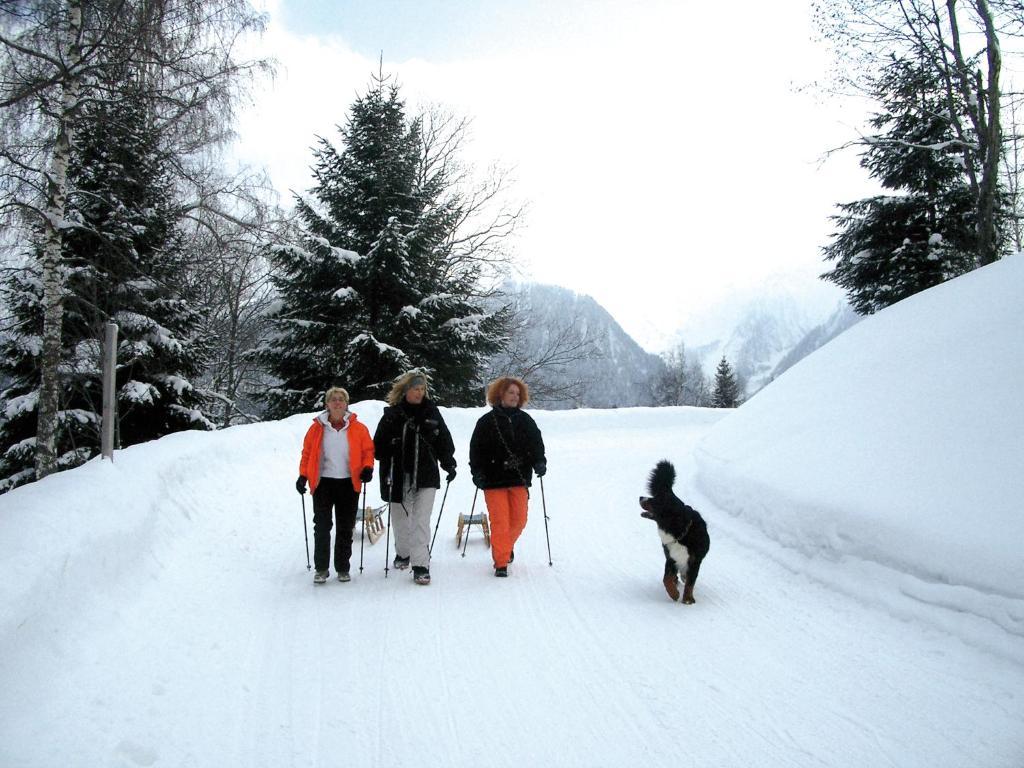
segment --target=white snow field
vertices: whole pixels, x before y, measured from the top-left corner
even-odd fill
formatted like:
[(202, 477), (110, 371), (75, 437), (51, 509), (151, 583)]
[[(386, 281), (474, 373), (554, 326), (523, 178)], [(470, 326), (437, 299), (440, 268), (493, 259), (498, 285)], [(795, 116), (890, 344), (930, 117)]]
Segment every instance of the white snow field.
[[(472, 507), (473, 491), (465, 461), (469, 434), (482, 409), (444, 409), (459, 450), (460, 471), (447, 496), (427, 588), (414, 585), (408, 571), (385, 574), (385, 540), (364, 548), (364, 569), (358, 572), (358, 526), (353, 581), (314, 586), (306, 565), (301, 501), (293, 486), (308, 415), (212, 433), (179, 433), (0, 495), (0, 766), (689, 766), (887, 766), (1019, 768), (1024, 764), (1024, 454), (1022, 256), (976, 271), (867, 319), (783, 375), (734, 413), (684, 408), (533, 413), (548, 443), (549, 473), (544, 481), (553, 565), (549, 567), (540, 487), (533, 487), (531, 518), (507, 580), (496, 579), (478, 530), (472, 533), (465, 559), (454, 545), (456, 516)], [(640, 518), (637, 502), (653, 464), (664, 457), (677, 464), (677, 493), (704, 513), (713, 541), (690, 607), (670, 602), (661, 585), (662, 553), (653, 523)], [(363, 401), (352, 407), (373, 430), (383, 404)]]

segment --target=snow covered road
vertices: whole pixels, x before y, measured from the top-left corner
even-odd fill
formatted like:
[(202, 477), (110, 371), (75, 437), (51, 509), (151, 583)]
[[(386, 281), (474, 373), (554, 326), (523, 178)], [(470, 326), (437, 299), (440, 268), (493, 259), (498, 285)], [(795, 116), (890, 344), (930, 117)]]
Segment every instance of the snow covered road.
[[(1024, 761), (1024, 658), (1015, 657), (1000, 626), (975, 629), (992, 641), (979, 644), (945, 631), (933, 605), (896, 613), (869, 597), (890, 585), (866, 582), (863, 599), (852, 598), (801, 567), (803, 554), (784, 551), (695, 491), (693, 447), (720, 414), (691, 408), (534, 413), (547, 441), (550, 470), (544, 485), (554, 566), (548, 566), (539, 487), (534, 489), (530, 521), (507, 580), (496, 580), (478, 531), (472, 535), (465, 559), (454, 546), (455, 516), (473, 503), (464, 452), (478, 409), (444, 411), (462, 453), (440, 526), (429, 588), (415, 586), (407, 572), (384, 573), (384, 541), (365, 549), (364, 571), (349, 582), (313, 587), (305, 562), (300, 501), (292, 486), (306, 416), (208, 434), (180, 435), (121, 452), (113, 466), (96, 462), (0, 497), (0, 562), (8, 580), (0, 595), (0, 765), (215, 766), (529, 766), (896, 766), (1020, 768)], [(662, 553), (653, 524), (640, 518), (636, 500), (656, 459), (676, 462), (679, 494), (703, 511), (713, 540), (691, 607), (671, 603), (661, 587)], [(373, 429), (382, 405), (362, 402), (353, 407)]]

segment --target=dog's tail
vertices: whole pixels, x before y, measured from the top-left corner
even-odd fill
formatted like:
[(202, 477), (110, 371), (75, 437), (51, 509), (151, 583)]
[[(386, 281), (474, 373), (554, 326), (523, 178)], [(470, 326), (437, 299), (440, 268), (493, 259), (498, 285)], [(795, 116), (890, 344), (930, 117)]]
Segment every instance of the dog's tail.
[(673, 464), (666, 460), (662, 460), (655, 466), (650, 475), (648, 482), (648, 491), (651, 496), (657, 496), (663, 493), (670, 491), (674, 484), (676, 473)]

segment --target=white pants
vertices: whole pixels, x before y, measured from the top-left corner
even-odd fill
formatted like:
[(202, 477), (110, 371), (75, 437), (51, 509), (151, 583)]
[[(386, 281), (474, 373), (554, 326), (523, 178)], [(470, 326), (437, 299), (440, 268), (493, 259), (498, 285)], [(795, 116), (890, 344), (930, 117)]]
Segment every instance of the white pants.
[(390, 513), (391, 523), (394, 534), (396, 555), (400, 557), (409, 557), (413, 567), (429, 567), (430, 521), (436, 489), (432, 488), (413, 489), (406, 486), (403, 495), (403, 501), (390, 503)]

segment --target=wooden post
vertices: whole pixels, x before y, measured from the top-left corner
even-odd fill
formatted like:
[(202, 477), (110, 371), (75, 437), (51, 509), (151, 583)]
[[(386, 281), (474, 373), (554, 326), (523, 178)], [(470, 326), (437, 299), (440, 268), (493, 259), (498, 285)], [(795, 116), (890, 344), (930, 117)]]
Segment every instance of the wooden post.
[(107, 323), (105, 329), (105, 338), (103, 358), (103, 383), (101, 441), (101, 453), (103, 458), (113, 459), (114, 440), (116, 417), (115, 387), (116, 375), (117, 342), (118, 326), (113, 323)]

